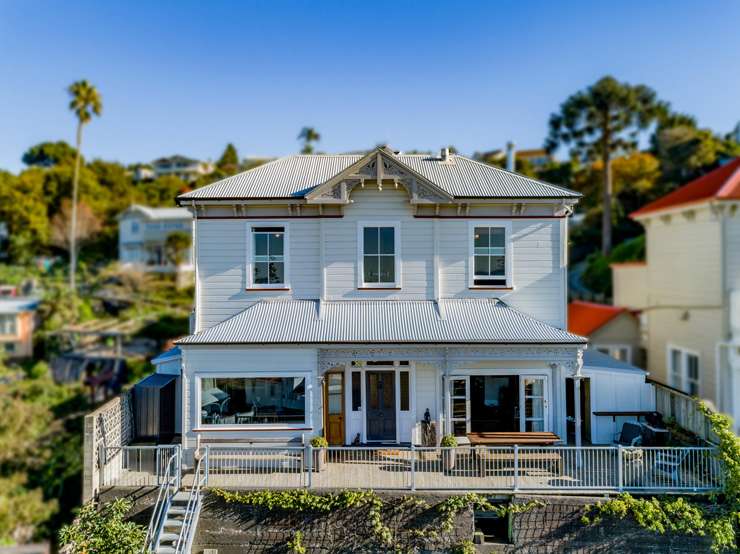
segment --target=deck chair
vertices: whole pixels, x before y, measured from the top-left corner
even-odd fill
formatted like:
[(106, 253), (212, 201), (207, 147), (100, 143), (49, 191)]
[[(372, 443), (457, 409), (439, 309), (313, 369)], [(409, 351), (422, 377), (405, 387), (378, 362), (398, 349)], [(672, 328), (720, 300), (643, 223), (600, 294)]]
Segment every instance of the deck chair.
[(689, 449), (682, 449), (677, 452), (666, 452), (658, 450), (655, 454), (655, 460), (654, 465), (655, 469), (669, 475), (674, 481), (678, 481), (680, 466), (689, 454)]
[(614, 443), (624, 446), (638, 446), (642, 444), (643, 436), (643, 428), (639, 423), (631, 422), (625, 422), (620, 433), (617, 434), (614, 439)]

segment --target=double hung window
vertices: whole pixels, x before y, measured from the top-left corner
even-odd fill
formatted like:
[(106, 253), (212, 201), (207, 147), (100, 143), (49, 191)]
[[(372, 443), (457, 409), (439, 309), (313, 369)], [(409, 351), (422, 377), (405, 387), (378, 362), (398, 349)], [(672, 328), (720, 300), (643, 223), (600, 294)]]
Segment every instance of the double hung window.
[(262, 226), (251, 228), (251, 285), (255, 288), (287, 288), (287, 265), (286, 228), (282, 226)]
[(399, 246), (400, 240), (399, 226), (395, 224), (370, 224), (361, 225), (359, 234), (360, 250), (359, 254), (360, 278), (359, 287), (364, 288), (398, 288), (400, 284), (400, 250)]
[(471, 280), (470, 284), (471, 288), (482, 287), (511, 287), (511, 254), (510, 241), (511, 227), (507, 224), (495, 224), (472, 223), (470, 228), (471, 242)]

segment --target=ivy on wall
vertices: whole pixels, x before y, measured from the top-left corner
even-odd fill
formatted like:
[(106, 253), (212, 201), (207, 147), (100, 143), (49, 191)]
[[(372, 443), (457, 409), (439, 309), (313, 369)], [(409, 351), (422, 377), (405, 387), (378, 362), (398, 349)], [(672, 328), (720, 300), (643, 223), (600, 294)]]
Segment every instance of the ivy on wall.
[[(485, 496), (473, 493), (449, 497), (432, 507), (423, 499), (412, 495), (404, 496), (400, 502), (391, 506), (373, 491), (345, 490), (335, 493), (316, 493), (303, 489), (296, 489), (272, 491), (266, 490), (243, 492), (236, 492), (217, 489), (212, 491), (227, 502), (262, 508), (272, 511), (281, 511), (295, 513), (331, 513), (344, 509), (368, 507), (368, 520), (374, 535), (382, 547), (399, 552), (410, 550), (410, 547), (402, 545), (383, 518), (384, 513), (392, 515), (408, 510), (424, 510), (433, 509), (437, 516), (433, 524), (410, 530), (410, 535), (416, 539), (437, 540), (453, 531), (456, 518), (462, 512), (469, 509), (491, 512), (501, 517), (516, 513), (522, 513), (545, 505), (540, 500), (532, 500), (525, 503), (493, 504)], [(297, 531), (286, 545), (290, 551), (299, 554), (305, 554), (307, 548), (303, 543), (303, 532)], [(462, 541), (451, 548), (453, 552), (469, 552), (473, 544), (469, 541)]]
[(732, 421), (728, 416), (711, 411), (702, 402), (698, 401), (699, 410), (707, 417), (714, 432), (719, 437), (718, 456), (722, 466), (724, 488), (721, 494), (712, 495), (710, 505), (702, 504), (682, 497), (666, 499), (637, 499), (626, 493), (622, 494), (615, 498), (586, 507), (582, 522), (587, 525), (597, 525), (607, 517), (622, 519), (628, 517), (632, 519), (641, 527), (660, 534), (668, 532), (687, 535), (708, 536), (712, 537), (712, 551), (719, 552), (725, 550), (738, 551), (737, 534), (740, 524), (740, 439), (733, 431)]

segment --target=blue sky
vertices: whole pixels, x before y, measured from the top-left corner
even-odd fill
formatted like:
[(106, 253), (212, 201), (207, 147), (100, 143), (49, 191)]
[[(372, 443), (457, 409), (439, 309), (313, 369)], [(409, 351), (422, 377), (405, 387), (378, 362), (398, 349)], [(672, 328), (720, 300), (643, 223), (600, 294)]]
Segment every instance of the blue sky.
[(696, 115), (702, 125), (727, 133), (740, 118), (740, 1), (515, 2), (310, 1), (210, 2), (113, 2), (0, 0), (0, 168), (19, 171), (23, 150), (42, 140), (74, 139), (74, 119), (67, 109), (66, 85), (83, 77), (97, 85), (103, 96), (104, 114), (85, 129), (85, 155), (129, 163), (173, 153), (216, 159), (228, 140), (235, 143), (241, 155), (285, 155), (298, 150), (296, 135), (303, 125), (314, 125), (323, 136), (320, 149), (331, 152), (368, 148), (383, 141), (402, 149), (434, 149), (452, 143), (465, 153), (502, 146), (510, 138), (521, 148), (541, 145), (547, 131), (547, 118), (568, 95), (608, 73), (628, 82), (649, 84), (676, 109)]

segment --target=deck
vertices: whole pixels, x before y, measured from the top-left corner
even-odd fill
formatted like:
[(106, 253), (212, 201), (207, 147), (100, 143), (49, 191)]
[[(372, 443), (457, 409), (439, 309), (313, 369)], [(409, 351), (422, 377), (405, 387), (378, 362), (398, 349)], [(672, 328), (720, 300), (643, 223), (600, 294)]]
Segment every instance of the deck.
[[(623, 491), (669, 493), (704, 493), (719, 490), (722, 486), (721, 467), (711, 448), (661, 448), (575, 447), (465, 447), (451, 448), (336, 447), (327, 449), (263, 447), (211, 447), (203, 451), (207, 468), (207, 486), (213, 488), (242, 489), (287, 488), (452, 491), (483, 491), (501, 493), (525, 491), (556, 494), (571, 493), (597, 493)], [(147, 467), (129, 463), (109, 468), (104, 479), (106, 486), (154, 486), (161, 482), (155, 463)], [(183, 471), (182, 486), (192, 485), (192, 473)]]

